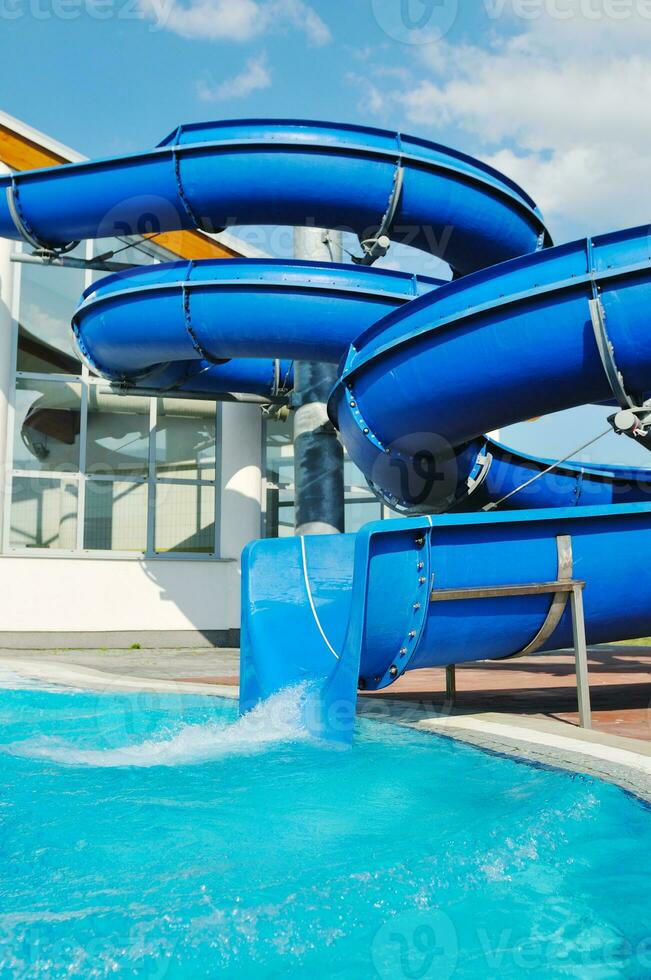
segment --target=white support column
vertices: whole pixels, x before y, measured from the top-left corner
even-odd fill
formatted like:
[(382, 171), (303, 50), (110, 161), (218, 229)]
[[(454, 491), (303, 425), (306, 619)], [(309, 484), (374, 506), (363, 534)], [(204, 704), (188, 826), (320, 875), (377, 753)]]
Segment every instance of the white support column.
[[(0, 505), (0, 514), (5, 514), (5, 491), (7, 479), (7, 417), (14, 365), (13, 361), (12, 338), (13, 319), (12, 314), (13, 290), (13, 265), (10, 260), (11, 254), (14, 247), (8, 240), (0, 238)], [(4, 545), (3, 539), (4, 523), (0, 518), (0, 551)], [(0, 173), (9, 173), (8, 169), (0, 163)]]
[(220, 554), (222, 558), (231, 558), (239, 560), (242, 550), (249, 542), (260, 537), (262, 509), (262, 414), (259, 406), (246, 404), (224, 403), (222, 407), (221, 442), (220, 521)]

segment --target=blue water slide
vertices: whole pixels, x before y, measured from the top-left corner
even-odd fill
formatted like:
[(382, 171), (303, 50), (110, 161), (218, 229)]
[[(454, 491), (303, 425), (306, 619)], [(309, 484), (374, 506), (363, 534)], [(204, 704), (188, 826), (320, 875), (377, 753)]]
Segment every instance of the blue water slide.
[(500, 509), (525, 509), (561, 507), (598, 506), (639, 502), (651, 502), (651, 468), (589, 463), (566, 462), (559, 464), (554, 460), (532, 456), (508, 447), (492, 439), (486, 439), (475, 444), (480, 458), (487, 467), (485, 475), (471, 494), (467, 495), (455, 510), (478, 510), (503, 500)]
[[(651, 631), (651, 568), (647, 559), (651, 541), (651, 504), (634, 504), (614, 507), (591, 507), (474, 515), (451, 515), (368, 524), (357, 535), (253, 542), (244, 554), (243, 592), (241, 706), (244, 711), (278, 689), (296, 683), (311, 683), (316, 691), (311, 722), (313, 731), (346, 741), (351, 737), (355, 690), (381, 690), (412, 669), (518, 656), (547, 628), (540, 650), (551, 650), (572, 644), (571, 609), (561, 602), (555, 617), (550, 594), (437, 601), (436, 596), (446, 590), (551, 582), (564, 574), (585, 581), (585, 621), (589, 644), (646, 635)], [(564, 569), (558, 558), (564, 553)]]
[(440, 280), (365, 267), (290, 261), (220, 259), (197, 262), (179, 262), (132, 270), (102, 279), (87, 289), (72, 321), (77, 347), (92, 370), (111, 380), (129, 385), (209, 392), (249, 392), (273, 397), (292, 388), (292, 360), (301, 358), (338, 363), (358, 332), (397, 308), (441, 285)]
[(221, 401), (238, 400), (260, 402), (264, 404), (286, 403), (294, 385), (294, 364), (292, 360), (255, 358), (233, 358), (219, 364), (202, 358), (192, 361), (171, 363), (153, 368), (151, 372), (134, 379), (110, 379), (119, 392), (145, 396), (162, 394), (172, 397), (189, 397)]
[[(460, 295), (459, 286), (446, 286), (440, 280), (365, 267), (282, 260), (217, 260), (198, 262), (177, 262), (108, 276), (87, 289), (72, 322), (78, 348), (93, 371), (131, 388), (215, 397), (223, 393), (249, 394), (280, 400), (293, 386), (293, 359), (302, 358), (338, 363), (353, 344), (361, 349), (367, 336), (377, 334), (391, 310), (410, 316), (421, 316), (414, 300), (442, 287)], [(378, 479), (381, 469), (404, 482), (405, 468), (395, 470), (395, 459), (384, 454), (365, 471), (375, 491), (392, 506), (406, 511), (478, 509), (507, 495), (553, 462), (524, 456), (481, 438), (451, 452), (431, 430), (419, 450), (434, 448), (438, 470), (427, 500), (418, 499), (428, 479), (408, 469), (406, 482), (412, 493), (391, 493), (392, 482)], [(651, 471), (644, 469), (588, 468), (569, 465), (556, 468), (513, 497), (507, 504), (518, 508), (630, 502), (650, 499)], [(382, 410), (388, 414), (395, 400), (391, 394)]]
[(448, 284), (386, 317), (353, 342), (330, 402), (330, 412), (353, 459), (380, 493), (402, 506), (433, 512), (449, 509), (477, 462), (476, 440), (483, 433), (550, 412), (611, 400), (614, 393), (596, 339), (590, 302), (597, 301), (623, 384), (640, 406), (651, 391), (651, 350), (648, 311), (651, 300), (651, 261), (647, 226), (575, 242), (501, 264)]
[[(418, 315), (416, 299), (444, 285), (438, 280), (363, 267), (276, 260), (214, 260), (201, 262), (178, 262), (145, 269), (139, 268), (102, 279), (87, 290), (72, 322), (79, 350), (95, 372), (131, 387), (213, 397), (222, 393), (247, 393), (274, 400), (286, 395), (292, 387), (294, 358), (339, 362), (359, 332), (363, 336), (354, 343), (361, 348), (368, 326), (374, 336), (389, 310)], [(378, 481), (378, 464), (366, 472), (377, 493), (393, 506), (411, 511), (476, 509), (503, 498), (553, 462), (528, 457), (481, 438), (452, 453), (436, 452), (439, 479), (421, 508), (417, 495), (423, 479), (409, 471), (407, 483), (415, 493), (391, 495)], [(642, 501), (650, 499), (651, 471), (640, 468), (590, 468), (569, 464), (554, 469), (506, 502), (518, 508)], [(402, 479), (405, 471), (393, 468), (394, 458), (380, 455), (381, 466)], [(437, 449), (439, 441), (430, 430), (424, 443)], [(382, 411), (388, 413), (394, 400), (390, 396)]]
[[(350, 454), (376, 491), (398, 509), (429, 515), (368, 526), (359, 535), (260, 542), (248, 547), (243, 560), (242, 705), (246, 709), (286, 684), (311, 680), (318, 685), (314, 729), (349, 738), (357, 687), (384, 688), (410, 668), (520, 655), (536, 643), (545, 650), (570, 642), (570, 616), (559, 596), (525, 595), (451, 601), (444, 590), (550, 581), (571, 575), (585, 582), (586, 626), (590, 643), (651, 632), (651, 506), (643, 502), (650, 482), (645, 471), (564, 464), (548, 474), (546, 462), (512, 452), (482, 435), (511, 423), (586, 403), (645, 402), (651, 389), (651, 348), (647, 323), (651, 278), (647, 228), (628, 230), (553, 248), (538, 210), (518, 186), (477, 161), (435, 144), (379, 130), (326, 124), (252, 120), (181, 127), (152, 152), (0, 178), (0, 235), (25, 239), (41, 249), (65, 248), (76, 239), (252, 223), (350, 227), (360, 238), (360, 258), (370, 262), (385, 235), (445, 258), (457, 278), (444, 286), (397, 273), (377, 272), (364, 265), (323, 267), (301, 263), (177, 263), (110, 277), (88, 290), (72, 324), (81, 352), (93, 369), (119, 384), (163, 391), (248, 391), (272, 398), (290, 388), (293, 358), (340, 362), (340, 377), (330, 400), (330, 413)], [(434, 514), (492, 504), (531, 478), (540, 478), (511, 497), (505, 506), (546, 508), (485, 514)]]
[(226, 227), (249, 224), (309, 226), (351, 229), (365, 242), (382, 233), (442, 258), (460, 275), (548, 245), (551, 240), (533, 200), (512, 181), (473, 158), (431, 142), (373, 128), (291, 120), (245, 120), (180, 126), (155, 149), (135, 154), (0, 177), (0, 237), (24, 238), (41, 247), (63, 247), (76, 240), (197, 228), (212, 232)]
[[(416, 314), (414, 300), (445, 284), (438, 280), (364, 267), (287, 260), (213, 260), (203, 262), (177, 262), (105, 277), (87, 290), (73, 320), (77, 347), (94, 372), (134, 389), (214, 397), (224, 393), (250, 394), (278, 401), (293, 388), (293, 359), (303, 358), (336, 363), (342, 359), (359, 332), (363, 335), (391, 310)], [(440, 451), (436, 462), (446, 479), (434, 482), (438, 508), (431, 508), (431, 493), (425, 502), (432, 510), (477, 509), (508, 494), (553, 462), (526, 457), (481, 438), (448, 455)], [(510, 499), (509, 507), (571, 506), (650, 499), (651, 471), (608, 467), (588, 475), (586, 467), (558, 467)], [(418, 492), (397, 500), (378, 484), (376, 472), (366, 472), (377, 493), (393, 506), (403, 506), (409, 513), (419, 509)], [(410, 473), (408, 483), (420, 488), (417, 474)], [(436, 436), (427, 433), (426, 444), (437, 446)]]

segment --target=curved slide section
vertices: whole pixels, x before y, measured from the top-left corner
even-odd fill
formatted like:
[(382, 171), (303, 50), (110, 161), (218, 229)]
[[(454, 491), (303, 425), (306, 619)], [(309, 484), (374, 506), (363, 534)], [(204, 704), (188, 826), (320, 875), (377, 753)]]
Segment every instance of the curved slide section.
[(520, 421), (584, 404), (609, 401), (614, 396), (594, 335), (589, 300), (598, 300), (625, 387), (641, 405), (651, 389), (651, 350), (648, 312), (651, 302), (651, 266), (647, 226), (572, 243), (502, 264), (450, 284), (388, 316), (354, 341), (330, 403), (331, 418), (340, 430), (349, 453), (373, 485), (400, 506), (420, 506), (422, 511), (437, 512), (448, 508), (477, 461), (471, 443), (482, 434)]
[[(106, 277), (87, 289), (72, 321), (78, 350), (95, 373), (124, 384), (200, 390), (272, 393), (291, 388), (288, 362), (298, 358), (338, 363), (361, 328), (365, 329), (390, 312), (442, 285), (440, 280), (362, 267), (296, 261), (234, 260), (170, 263)], [(285, 359), (274, 378), (274, 359)], [(230, 364), (218, 363), (233, 358)]]
[[(443, 296), (452, 291), (465, 304), (466, 291), (439, 280), (362, 267), (279, 260), (216, 260), (200, 262), (178, 262), (109, 276), (88, 288), (72, 322), (79, 351), (94, 372), (129, 387), (214, 397), (226, 393), (251, 394), (271, 400), (282, 399), (293, 387), (293, 359), (340, 362), (354, 340), (354, 349), (364, 350), (365, 337), (380, 335), (384, 324), (429, 313), (426, 300), (419, 307), (415, 300), (429, 296), (438, 288)], [(423, 416), (426, 433), (418, 453), (431, 449), (436, 461), (436, 472), (423, 465), (419, 474), (383, 452), (365, 473), (379, 496), (398, 509), (410, 511), (479, 509), (506, 496), (553, 462), (524, 456), (481, 438), (453, 452), (432, 430), (433, 423)], [(556, 469), (511, 498), (507, 506), (521, 508), (642, 501), (651, 499), (651, 470), (628, 468), (567, 466)], [(382, 405), (382, 419), (394, 413), (395, 393), (391, 389)], [(557, 250), (547, 250), (544, 259), (555, 263)], [(425, 395), (420, 400), (421, 412), (428, 411)], [(458, 386), (467, 385), (465, 369)], [(467, 409), (473, 394), (464, 395)], [(398, 316), (381, 320), (395, 310)]]
[(556, 507), (603, 506), (641, 502), (651, 502), (651, 468), (601, 464), (568, 462), (558, 465), (555, 460), (535, 457), (515, 450), (489, 438), (482, 444), (480, 452), (487, 461), (488, 469), (482, 482), (465, 501), (466, 506), (476, 511), (509, 497), (500, 505), (500, 509), (543, 509)]
[(190, 397), (223, 401), (259, 401), (263, 404), (285, 403), (294, 385), (294, 364), (292, 360), (239, 358), (230, 359), (219, 364), (200, 358), (193, 361), (172, 363), (158, 366), (136, 380), (132, 379), (112, 380), (120, 393)]
[(136, 154), (0, 177), (0, 237), (27, 239), (41, 247), (62, 247), (75, 240), (196, 228), (212, 232), (236, 225), (290, 225), (350, 229), (364, 241), (382, 233), (442, 258), (460, 275), (551, 244), (536, 204), (516, 184), (489, 167), (461, 153), (427, 141), (372, 128), (290, 120), (245, 120), (180, 126), (155, 149)]
[[(494, 509), (499, 505), (499, 510), (543, 509), (557, 507), (600, 506), (651, 501), (651, 467), (638, 467), (567, 461), (560, 463), (556, 460), (528, 455), (489, 438), (482, 437), (469, 443), (454, 453), (443, 453), (435, 459), (428, 458), (427, 465), (421, 464), (417, 472), (412, 459), (401, 458), (398, 473), (393, 475), (400, 500), (376, 485), (371, 485), (378, 497), (405, 516), (416, 516), (435, 504), (439, 511), (459, 513)], [(425, 437), (427, 445), (438, 445), (430, 433)]]
[[(356, 689), (377, 690), (388, 686), (409, 669), (518, 656), (540, 633), (550, 611), (551, 595), (534, 595), (432, 602), (432, 597), (442, 590), (555, 581), (559, 573), (557, 540), (564, 537), (570, 557), (564, 572), (587, 582), (584, 601), (588, 643), (599, 643), (645, 635), (651, 630), (651, 567), (647, 559), (651, 543), (651, 504), (640, 504), (609, 508), (594, 507), (486, 515), (454, 515), (368, 524), (357, 535), (255, 542), (244, 553), (241, 705), (244, 711), (261, 699), (289, 684), (312, 681), (316, 692), (310, 725), (316, 733), (346, 741), (351, 738)], [(572, 644), (572, 628), (568, 606), (539, 649), (552, 650)]]
[[(130, 388), (211, 397), (231, 393), (248, 394), (279, 401), (293, 389), (293, 359), (339, 362), (355, 338), (394, 311), (416, 313), (414, 300), (431, 295), (435, 288), (451, 288), (439, 280), (362, 267), (287, 260), (216, 260), (199, 262), (176, 262), (145, 269), (139, 268), (102, 279), (87, 290), (72, 322), (79, 351), (93, 371)], [(502, 498), (550, 465), (551, 461), (533, 459), (481, 438), (454, 453), (437, 452), (437, 464), (446, 478), (433, 484), (441, 510), (478, 509)], [(554, 470), (511, 498), (506, 506), (521, 508), (643, 501), (651, 499), (651, 470), (629, 468), (576, 466), (569, 464)], [(392, 495), (377, 483), (375, 470), (367, 474), (378, 494), (392, 506), (420, 511), (423, 477), (402, 470), (392, 472), (402, 480), (400, 494)], [(429, 432), (425, 443), (437, 449), (438, 440)], [(383, 410), (392, 412), (392, 395)]]

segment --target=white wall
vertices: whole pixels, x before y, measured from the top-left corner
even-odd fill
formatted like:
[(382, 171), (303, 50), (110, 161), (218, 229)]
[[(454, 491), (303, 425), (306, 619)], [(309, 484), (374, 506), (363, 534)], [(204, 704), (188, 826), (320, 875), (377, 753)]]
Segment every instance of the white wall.
[(0, 615), (0, 632), (73, 632), (225, 630), (239, 628), (239, 577), (237, 563), (233, 561), (104, 559), (6, 556), (0, 558), (0, 593), (3, 597)]

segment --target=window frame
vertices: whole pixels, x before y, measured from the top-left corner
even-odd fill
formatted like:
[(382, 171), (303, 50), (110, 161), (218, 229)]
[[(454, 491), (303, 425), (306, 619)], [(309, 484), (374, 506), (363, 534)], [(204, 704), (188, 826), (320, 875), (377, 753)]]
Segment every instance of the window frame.
[[(158, 396), (142, 396), (144, 402), (149, 402), (148, 455), (146, 472), (141, 476), (113, 474), (90, 475), (85, 472), (88, 440), (88, 418), (89, 392), (94, 387), (107, 388), (107, 380), (93, 376), (83, 361), (80, 374), (64, 374), (18, 371), (17, 366), (19, 336), (22, 265), (18, 262), (13, 264), (13, 285), (11, 301), (12, 334), (11, 341), (12, 376), (7, 408), (7, 416), (3, 527), (3, 555), (40, 558), (70, 558), (100, 560), (169, 561), (223, 561), (220, 550), (222, 461), (222, 405), (215, 401), (215, 480), (205, 480), (156, 476), (156, 439), (158, 412)], [(25, 381), (80, 384), (81, 393), (79, 447), (79, 471), (14, 469), (14, 430), (16, 415), (16, 397), (19, 379)], [(38, 480), (64, 480), (77, 484), (78, 498), (76, 545), (74, 549), (26, 547), (11, 545), (12, 488), (14, 477)], [(115, 482), (147, 485), (147, 544), (145, 551), (125, 551), (85, 548), (86, 488), (91, 482)], [(205, 486), (214, 488), (214, 535), (212, 551), (203, 553), (175, 551), (155, 551), (156, 489), (158, 484)], [(87, 269), (84, 276), (84, 289), (91, 284), (95, 270)], [(86, 259), (92, 258), (94, 243), (90, 240), (86, 245)], [(23, 252), (23, 244), (16, 243), (14, 254)], [(170, 261), (179, 258), (170, 254)], [(154, 255), (154, 264), (161, 259)]]

